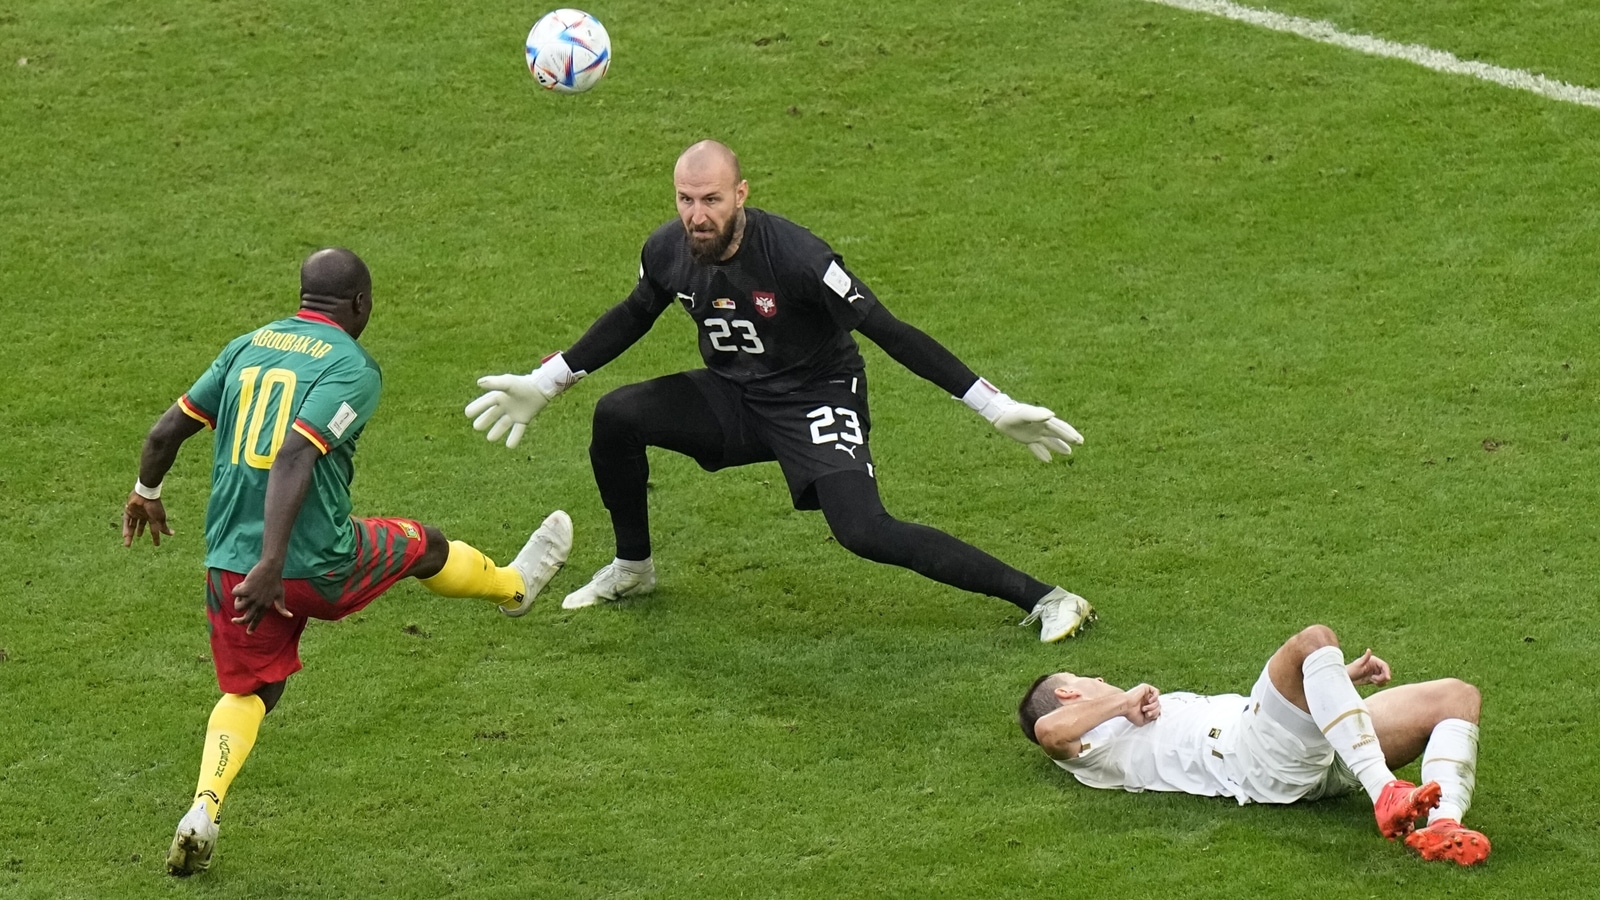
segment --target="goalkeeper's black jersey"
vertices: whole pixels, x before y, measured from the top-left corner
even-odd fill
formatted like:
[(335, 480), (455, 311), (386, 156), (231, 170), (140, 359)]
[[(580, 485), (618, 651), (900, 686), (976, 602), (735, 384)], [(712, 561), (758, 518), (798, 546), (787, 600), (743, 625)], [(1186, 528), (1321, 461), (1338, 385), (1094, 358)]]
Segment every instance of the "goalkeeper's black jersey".
[(771, 394), (788, 393), (819, 378), (860, 369), (864, 364), (851, 333), (877, 304), (874, 294), (845, 268), (842, 258), (809, 230), (778, 216), (747, 206), (745, 230), (739, 248), (732, 258), (710, 266), (697, 263), (691, 256), (683, 223), (675, 219), (656, 229), (643, 246), (639, 281), (625, 302), (637, 316), (651, 322), (675, 302), (696, 322), (700, 351), (709, 369), (754, 391)]

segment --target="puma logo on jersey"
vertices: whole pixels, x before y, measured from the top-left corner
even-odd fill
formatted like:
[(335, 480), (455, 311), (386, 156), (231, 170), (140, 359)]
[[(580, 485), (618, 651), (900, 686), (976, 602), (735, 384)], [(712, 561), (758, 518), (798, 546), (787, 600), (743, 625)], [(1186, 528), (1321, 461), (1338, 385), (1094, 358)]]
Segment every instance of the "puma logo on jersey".
[(840, 443), (836, 443), (833, 448), (847, 452), (854, 460), (856, 447)]
[(693, 310), (696, 300), (695, 294), (685, 294), (681, 292), (677, 292), (675, 296), (676, 300), (685, 303), (689, 309)]
[(855, 288), (855, 292), (845, 298), (849, 303), (853, 303), (857, 300), (862, 298), (863, 294), (859, 288)]

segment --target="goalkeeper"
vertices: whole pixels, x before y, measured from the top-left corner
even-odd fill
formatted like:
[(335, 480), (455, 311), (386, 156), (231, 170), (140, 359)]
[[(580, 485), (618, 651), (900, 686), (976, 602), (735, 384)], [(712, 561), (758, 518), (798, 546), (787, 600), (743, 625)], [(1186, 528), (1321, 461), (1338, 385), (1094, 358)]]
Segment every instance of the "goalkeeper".
[(909, 568), (941, 583), (1010, 601), (1041, 623), (1041, 640), (1051, 643), (1079, 632), (1095, 615), (1087, 600), (1040, 581), (947, 534), (893, 518), (881, 504), (868, 437), (870, 424), (864, 363), (850, 332), (859, 331), (905, 367), (952, 394), (1046, 462), (1083, 439), (1048, 409), (1018, 403), (979, 377), (937, 341), (891, 314), (824, 241), (792, 222), (744, 204), (749, 193), (736, 156), (720, 142), (702, 141), (681, 154), (674, 171), (678, 218), (659, 227), (643, 245), (638, 283), (627, 298), (601, 315), (574, 345), (547, 358), (532, 374), (487, 376), (477, 382), (487, 391), (465, 409), (477, 429), (516, 447), (528, 422), (554, 397), (633, 346), (668, 308), (678, 304), (694, 323), (705, 368), (628, 385), (601, 397), (595, 408), (590, 458), (602, 501), (611, 515), (617, 557), (562, 603), (568, 610), (651, 592), (656, 585), (647, 508), (648, 446), (688, 455), (708, 472), (767, 460), (779, 462), (796, 509), (821, 509), (838, 543), (863, 558)]

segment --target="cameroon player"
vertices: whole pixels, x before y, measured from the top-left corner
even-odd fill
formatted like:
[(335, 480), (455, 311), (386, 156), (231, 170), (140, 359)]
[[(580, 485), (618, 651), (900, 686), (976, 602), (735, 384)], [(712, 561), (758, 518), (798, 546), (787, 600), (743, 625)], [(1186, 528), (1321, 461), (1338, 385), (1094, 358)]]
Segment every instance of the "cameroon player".
[(373, 309), (369, 268), (350, 250), (328, 247), (309, 256), (302, 265), (299, 314), (264, 326), (232, 340), (203, 375), (157, 422), (144, 442), (136, 484), (125, 505), (122, 530), (125, 547), (148, 530), (155, 546), (171, 531), (161, 499), (161, 484), (183, 443), (206, 426), (215, 430), (211, 493), (206, 515), (206, 603), (214, 665), (223, 695), (210, 716), (193, 805), (180, 821), (166, 860), (169, 873), (182, 877), (207, 868), (217, 840), (219, 812), (228, 788), (253, 747), (261, 721), (281, 698), (287, 678), (301, 668), (297, 644), (308, 619), (338, 620), (363, 608), (400, 579), (413, 576), (439, 596), (489, 599), (509, 616), (522, 616), (567, 558), (572, 543), (570, 518), (559, 510), (548, 516), (509, 565), (502, 568), (474, 547), (446, 539), (438, 529), (406, 518), (351, 518), (350, 490), (356, 441), (378, 405), (382, 375), (374, 359), (357, 343)]

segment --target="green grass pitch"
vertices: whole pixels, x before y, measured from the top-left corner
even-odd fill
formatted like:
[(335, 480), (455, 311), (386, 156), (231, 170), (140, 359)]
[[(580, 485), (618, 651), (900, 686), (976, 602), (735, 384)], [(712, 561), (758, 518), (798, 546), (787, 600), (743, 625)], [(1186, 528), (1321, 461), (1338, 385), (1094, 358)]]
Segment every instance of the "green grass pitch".
[[(1136, 0), (1016, 2), (596, 0), (616, 61), (594, 93), (562, 98), (536, 90), (517, 48), (541, 8), (509, 3), (6, 0), (0, 7), (0, 896), (8, 898), (669, 897), (1589, 897), (1600, 839), (1597, 638), (1600, 112)], [(231, 337), (293, 308), (297, 262), (318, 245), (347, 244), (372, 264), (379, 306), (365, 342), (386, 369), (385, 400), (358, 454), (357, 512), (417, 516), (504, 559), (552, 507), (571, 511), (579, 540), (556, 599), (612, 556), (585, 450), (593, 401), (614, 386), (699, 364), (683, 317), (669, 313), (640, 345), (549, 408), (516, 453), (484, 443), (460, 413), (481, 373), (528, 369), (630, 289), (643, 236), (672, 213), (669, 167), (684, 145), (709, 135), (741, 152), (756, 203), (828, 238), (889, 305), (1019, 399), (1052, 406), (1088, 438), (1071, 463), (1046, 466), (867, 345), (880, 479), (891, 512), (943, 528), (1096, 602), (1103, 619), (1083, 640), (1043, 647), (1010, 607), (855, 559), (831, 543), (820, 515), (792, 512), (775, 465), (705, 475), (683, 458), (655, 457), (653, 507), (662, 588), (649, 600), (569, 614), (547, 599), (521, 621), (404, 585), (351, 620), (308, 630), (305, 660), (230, 794), (214, 870), (184, 882), (163, 875), (161, 857), (192, 790), (205, 718), (217, 694), (207, 654), (200, 568), (210, 438), (195, 439), (166, 484), (177, 536), (159, 548), (122, 549), (117, 524), (144, 432)], [(1459, 674), (1486, 693), (1478, 792), (1469, 819), (1495, 842), (1489, 864), (1471, 871), (1420, 862), (1381, 840), (1360, 797), (1287, 809), (1083, 789), (1022, 741), (1011, 720), (1018, 693), (1037, 674), (1061, 667), (1174, 690), (1243, 690), (1282, 638), (1316, 620), (1391, 660), (1400, 681)], [(1588, 0), (1262, 0), (1276, 10), (1590, 86), (1600, 85), (1600, 17)]]

